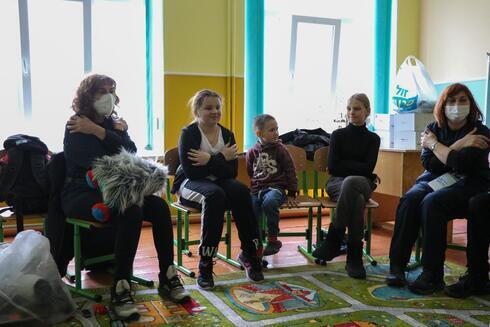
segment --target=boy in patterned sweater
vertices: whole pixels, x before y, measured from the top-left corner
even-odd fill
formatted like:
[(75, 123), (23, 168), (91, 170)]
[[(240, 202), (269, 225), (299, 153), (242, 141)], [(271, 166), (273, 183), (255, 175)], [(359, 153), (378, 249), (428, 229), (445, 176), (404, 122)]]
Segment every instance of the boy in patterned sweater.
[(294, 163), (289, 153), (279, 138), (277, 122), (273, 116), (266, 114), (256, 116), (253, 123), (254, 130), (258, 138), (258, 142), (254, 146), (248, 150), (246, 157), (248, 174), (251, 179), (251, 185), (252, 201), (256, 217), (259, 219), (263, 213), (266, 217), (268, 230), (267, 237), (267, 243), (263, 255), (266, 256), (275, 254), (280, 250), (282, 243), (277, 239), (279, 231), (279, 209), (285, 202), (288, 207), (296, 207), (297, 180)]

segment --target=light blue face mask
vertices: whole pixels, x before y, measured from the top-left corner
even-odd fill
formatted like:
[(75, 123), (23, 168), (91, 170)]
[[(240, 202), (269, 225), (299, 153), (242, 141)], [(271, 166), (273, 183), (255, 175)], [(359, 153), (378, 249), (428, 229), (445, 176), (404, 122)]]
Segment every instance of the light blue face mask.
[(108, 93), (106, 94), (105, 94), (99, 99), (94, 102), (94, 108), (98, 114), (102, 115), (108, 118), (113, 111), (115, 106), (115, 97), (112, 93)]

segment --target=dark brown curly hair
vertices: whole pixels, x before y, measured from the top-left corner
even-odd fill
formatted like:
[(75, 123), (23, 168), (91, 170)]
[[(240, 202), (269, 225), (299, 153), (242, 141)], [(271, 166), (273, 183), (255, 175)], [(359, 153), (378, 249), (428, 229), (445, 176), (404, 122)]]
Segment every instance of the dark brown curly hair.
[[(108, 76), (100, 74), (92, 74), (83, 79), (80, 84), (76, 92), (76, 95), (72, 103), (72, 108), (77, 114), (84, 115), (93, 121), (96, 114), (95, 110), (93, 106), (94, 100), (95, 95), (99, 89), (106, 85), (111, 85), (111, 87), (116, 88), (116, 84), (115, 80)], [(119, 98), (116, 93), (114, 93), (116, 106), (119, 102)], [(112, 117), (117, 117), (117, 113), (113, 110)]]

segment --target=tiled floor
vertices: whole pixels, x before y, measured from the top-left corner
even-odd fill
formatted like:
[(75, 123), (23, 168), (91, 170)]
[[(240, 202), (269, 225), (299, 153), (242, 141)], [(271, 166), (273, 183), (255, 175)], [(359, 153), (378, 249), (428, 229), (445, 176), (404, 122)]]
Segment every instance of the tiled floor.
[[(158, 264), (154, 247), (151, 227), (143, 227), (138, 250), (134, 265), (134, 274), (141, 277), (156, 280), (158, 279)], [(269, 267), (303, 265), (308, 264), (315, 265), (309, 261), (304, 256), (297, 251), (298, 244), (304, 243), (304, 239), (300, 237), (290, 237), (286, 238), (282, 238), (283, 246), (280, 252), (273, 256), (268, 257)], [(388, 254), (391, 236), (391, 232), (380, 228), (374, 228), (372, 240), (372, 254), (376, 256)], [(106, 274), (84, 274), (84, 287), (98, 287), (110, 285), (112, 279)], [(281, 220), (281, 231), (303, 231), (306, 227), (306, 218), (289, 218)], [(454, 226), (454, 243), (465, 245), (466, 242), (466, 222), (463, 220), (456, 220)], [(463, 265), (466, 263), (465, 252), (453, 250), (447, 250), (447, 259), (453, 262)], [(219, 260), (218, 261), (214, 270), (217, 275), (239, 270)], [(198, 256), (193, 255), (192, 257), (184, 257), (184, 263), (191, 269), (197, 272)], [(233, 245), (233, 256), (236, 257), (240, 251), (238, 237), (235, 227), (232, 235)], [(200, 229), (200, 224), (191, 224), (190, 235), (192, 239), (199, 237)], [(344, 261), (346, 257), (342, 256), (334, 260)], [(193, 246), (190, 250), (197, 251), (197, 246)], [(11, 241), (11, 238), (6, 240)]]

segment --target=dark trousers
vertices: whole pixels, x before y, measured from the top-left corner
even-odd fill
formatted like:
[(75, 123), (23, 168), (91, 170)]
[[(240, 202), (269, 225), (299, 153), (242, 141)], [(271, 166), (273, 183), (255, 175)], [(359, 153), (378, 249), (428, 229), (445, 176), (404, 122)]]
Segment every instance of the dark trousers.
[(348, 242), (354, 244), (362, 241), (364, 234), (364, 212), (366, 203), (370, 198), (373, 191), (373, 184), (368, 178), (361, 176), (336, 177), (332, 176), (327, 183), (327, 192), (329, 196), (337, 202), (337, 206), (335, 218), (332, 222), (336, 229), (343, 234), (348, 227)]
[(423, 236), (422, 240), (423, 248), (422, 263), (424, 270), (432, 272), (437, 277), (443, 277), (443, 266), (445, 259), (445, 252), (447, 244), (447, 223), (451, 220), (457, 218), (463, 218), (467, 216), (469, 199), (474, 195), (482, 191), (483, 185), (468, 183), (463, 179), (449, 187), (434, 191), (424, 182), (417, 183), (401, 198), (397, 209), (394, 234), (391, 241), (390, 252), (390, 266), (399, 269), (404, 269), (409, 261), (413, 246), (419, 234), (420, 229), (422, 225)]
[(488, 277), (489, 270), (488, 255), (488, 251), (490, 243), (490, 192), (484, 192), (486, 193), (479, 194), (471, 198), (469, 204), (469, 211), (467, 225), (467, 259), (469, 272)]
[(252, 256), (256, 254), (256, 251), (260, 243), (258, 225), (252, 206), (250, 191), (245, 185), (234, 179), (228, 179), (212, 181), (208, 179), (200, 179), (198, 180), (185, 180), (180, 189), (180, 200), (182, 204), (191, 207), (201, 209), (201, 243), (199, 247), (199, 254), (202, 256), (211, 257), (216, 255), (223, 228), (225, 209), (231, 209), (237, 228), (239, 238), (241, 242), (241, 248), (245, 254)]
[[(153, 238), (158, 257), (160, 271), (161, 275), (165, 275), (168, 267), (173, 264), (173, 230), (169, 208), (167, 204), (163, 199), (156, 196), (147, 196), (142, 207), (132, 206), (123, 213), (119, 214), (111, 212), (111, 217), (108, 223), (116, 228), (115, 239), (115, 280), (126, 279), (130, 279), (132, 272), (133, 263), (136, 253), (139, 241), (142, 224), (143, 221), (148, 221), (152, 223)], [(92, 217), (91, 208), (95, 203), (102, 202), (100, 192), (93, 190), (88, 190), (80, 192), (75, 192), (72, 190), (68, 192), (64, 192), (62, 200), (63, 210), (67, 216), (79, 219), (94, 221)]]

